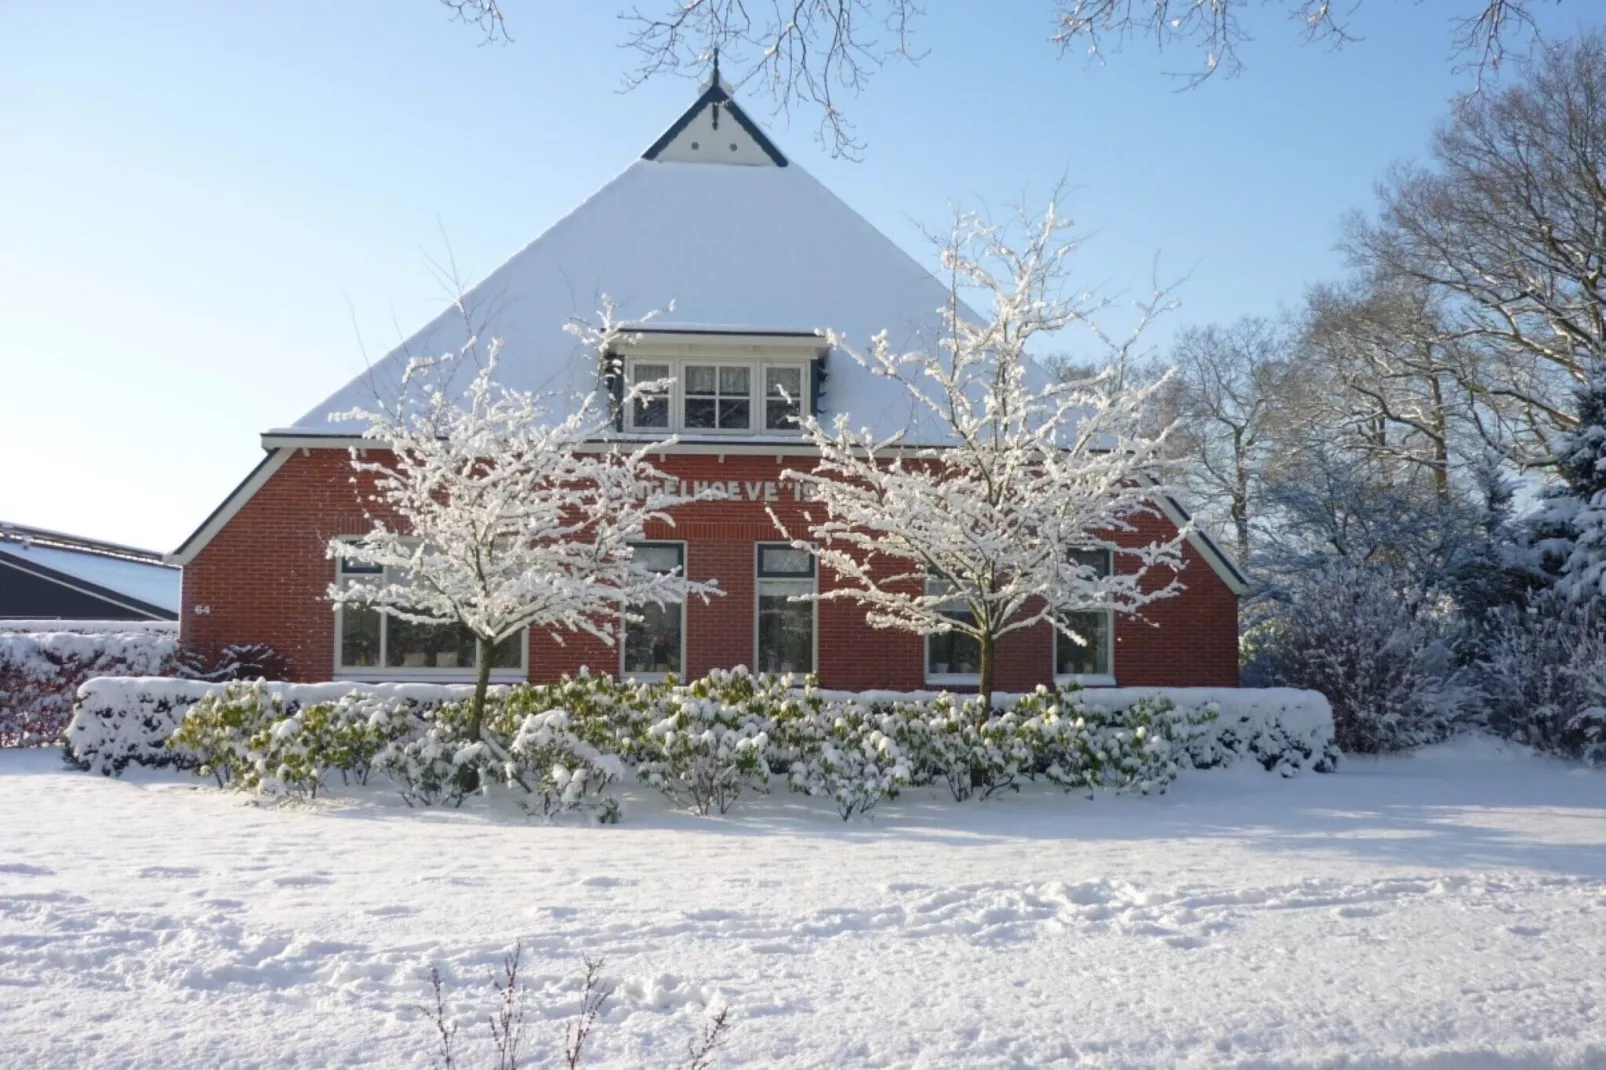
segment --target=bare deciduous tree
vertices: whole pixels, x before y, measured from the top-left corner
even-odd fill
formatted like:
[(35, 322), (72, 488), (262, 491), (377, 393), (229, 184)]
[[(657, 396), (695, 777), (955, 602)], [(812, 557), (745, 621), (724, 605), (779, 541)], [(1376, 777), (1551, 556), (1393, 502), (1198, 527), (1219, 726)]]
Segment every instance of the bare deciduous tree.
[(1301, 355), (1301, 373), (1321, 386), (1304, 392), (1311, 405), (1306, 417), (1323, 428), (1325, 439), (1379, 461), (1378, 471), (1390, 485), (1425, 473), (1441, 500), (1449, 498), (1452, 444), (1464, 411), (1460, 389), (1448, 367), (1466, 364), (1454, 341), (1446, 338), (1435, 303), (1425, 287), (1373, 277), (1351, 287), (1319, 286), (1309, 294)]
[(1577, 425), (1572, 394), (1606, 353), (1606, 37), (1593, 34), (1546, 50), (1524, 80), (1500, 92), (1463, 102), (1434, 138), (1429, 167), (1397, 167), (1380, 186), (1381, 212), (1377, 221), (1350, 220), (1347, 248), (1366, 267), (1420, 284), (1440, 307), (1452, 346), (1441, 366), (1470, 398), (1469, 414), (1485, 439), (1518, 465), (1554, 465), (1554, 440)]
[(1186, 330), (1173, 348), (1179, 455), (1189, 461), (1184, 478), (1190, 501), (1225, 519), (1231, 527), (1239, 560), (1248, 562), (1252, 551), (1251, 519), (1277, 421), (1285, 417), (1282, 391), (1289, 341), (1275, 325), (1263, 318), (1248, 317), (1226, 327), (1210, 326)]
[[(646, 0), (621, 16), (630, 26), (626, 43), (640, 55), (631, 81), (637, 83), (665, 73), (703, 76), (717, 50), (737, 84), (762, 86), (783, 113), (800, 105), (820, 112), (819, 139), (834, 155), (853, 156), (862, 148), (842, 110), (842, 98), (855, 96), (887, 62), (918, 59), (913, 32), (927, 12), (916, 0)], [(1063, 54), (1082, 45), (1099, 57), (1138, 37), (1151, 37), (1162, 50), (1196, 48), (1202, 56), (1194, 70), (1180, 75), (1187, 86), (1196, 86), (1216, 72), (1240, 72), (1239, 48), (1250, 36), (1241, 21), (1251, 10), (1283, 9), (1301, 26), (1308, 41), (1337, 45), (1355, 39), (1350, 27), (1361, 0), (1135, 0), (1045, 0), (1053, 29), (1048, 39)], [(1535, 9), (1551, 0), (1458, 0), (1450, 22), (1451, 52), (1479, 77), (1500, 67), (1512, 42), (1536, 39)], [(495, 9), (495, 0), (442, 0), (474, 10)], [(500, 11), (491, 24), (500, 29)]]

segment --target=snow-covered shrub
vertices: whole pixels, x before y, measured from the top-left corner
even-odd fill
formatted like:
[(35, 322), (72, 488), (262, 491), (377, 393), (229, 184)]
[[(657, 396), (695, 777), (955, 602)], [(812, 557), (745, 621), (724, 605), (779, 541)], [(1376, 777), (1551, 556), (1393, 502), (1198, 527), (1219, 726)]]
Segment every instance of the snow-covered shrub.
[[(1220, 768), (1251, 759), (1268, 771), (1290, 778), (1303, 771), (1331, 772), (1337, 769), (1339, 756), (1330, 704), (1319, 692), (1289, 688), (1248, 688), (1232, 689), (1184, 688), (1163, 690), (1163, 697), (1175, 706), (1179, 715), (1173, 718), (1177, 733), (1174, 751), (1179, 766), (1201, 770)], [(1100, 704), (1131, 699), (1117, 699), (1117, 695), (1131, 695), (1129, 689), (1102, 689), (1085, 693), (1084, 701)]]
[(636, 742), (638, 778), (662, 791), (667, 797), (704, 815), (715, 809), (723, 815), (745, 790), (767, 790), (771, 773), (771, 743), (777, 714), (799, 700), (789, 695), (791, 677), (755, 676), (740, 667), (731, 671), (715, 670), (706, 677), (682, 686), (666, 688), (652, 708)]
[(78, 690), (77, 703), (63, 736), (65, 757), (70, 764), (107, 775), (121, 775), (130, 764), (154, 767), (173, 766), (189, 769), (198, 763), (193, 755), (179, 747), (168, 748), (167, 742), (190, 707), (218, 686), (198, 681), (167, 677), (96, 677), (84, 683)]
[(80, 629), (21, 632), (5, 630), (15, 625), (0, 624), (0, 746), (39, 746), (58, 742), (70, 719), (75, 696), (85, 681), (97, 676), (157, 676), (172, 672), (178, 648), (174, 631), (104, 623), (105, 631), (87, 632)]
[(1169, 699), (1140, 696), (1127, 703), (1104, 706), (1084, 702), (1081, 688), (1069, 687), (1053, 690), (1042, 687), (1019, 698), (1008, 714), (1020, 724), (1019, 734), (1031, 742), (1033, 753), (1032, 772), (1066, 790), (1086, 790), (1090, 797), (1098, 787), (1120, 792), (1163, 793), (1177, 775), (1173, 746), (1181, 728), (1213, 720), (1216, 711), (1207, 708), (1180, 714)]
[(544, 712), (525, 714), (507, 749), (501, 769), (505, 782), (525, 790), (533, 801), (525, 807), (547, 819), (561, 813), (579, 811), (595, 813), (601, 823), (617, 823), (621, 812), (618, 800), (606, 790), (623, 775), (624, 767), (617, 755), (603, 753), (576, 734), (576, 719), (565, 709), (551, 709)]
[(198, 772), (241, 789), (269, 795), (316, 796), (331, 772), (338, 772), (345, 782), (365, 783), (378, 753), (395, 740), (408, 736), (419, 721), (420, 705), (415, 699), (350, 691), (332, 700), (302, 704), (291, 689), (258, 682), (236, 683), (211, 691), (190, 708), (167, 743), (198, 761)]
[(895, 796), (898, 788), (911, 780), (909, 766), (898, 740), (903, 727), (900, 715), (868, 706), (854, 699), (824, 701), (810, 682), (799, 703), (781, 710), (776, 720), (776, 731), (788, 757), (787, 779), (792, 790), (831, 800), (844, 820), (869, 812), (884, 798)]
[(229, 645), (223, 648), (216, 661), (209, 665), (193, 651), (185, 651), (180, 656), (180, 666), (186, 676), (211, 682), (225, 682), (261, 679), (272, 681), (283, 680), (289, 675), (290, 660), (267, 643), (255, 642)]
[(1574, 603), (1552, 590), (1535, 594), (1524, 609), (1504, 614), (1489, 632), (1486, 658), (1480, 666), (1482, 686), (1486, 696), (1487, 726), (1491, 731), (1541, 749), (1598, 764), (1606, 764), (1606, 612), (1596, 605)]
[(1035, 758), (1031, 740), (1021, 735), (1018, 721), (1009, 713), (990, 715), (979, 699), (941, 693), (929, 699), (894, 702), (890, 710), (901, 747), (908, 753), (913, 784), (944, 783), (956, 801), (963, 801), (978, 793), (985, 798), (1002, 789), (1018, 789), (1018, 778), (1029, 775)]
[(1400, 583), (1388, 568), (1337, 560), (1299, 576), (1288, 600), (1245, 637), (1244, 677), (1255, 685), (1296, 687), (1320, 691), (1331, 702), (1337, 743), (1345, 752), (1372, 753), (1419, 746), (1445, 739), (1477, 714), (1480, 700), (1477, 688), (1456, 662), (1453, 647), (1456, 620), (1445, 599)]

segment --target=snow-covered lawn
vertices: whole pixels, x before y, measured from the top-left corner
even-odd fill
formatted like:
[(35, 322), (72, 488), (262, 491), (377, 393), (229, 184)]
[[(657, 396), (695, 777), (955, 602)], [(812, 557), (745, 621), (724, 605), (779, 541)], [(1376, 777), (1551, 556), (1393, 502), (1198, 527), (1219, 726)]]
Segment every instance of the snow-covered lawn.
[(854, 825), (793, 796), (756, 800), (721, 820), (665, 812), (648, 794), (630, 794), (625, 824), (613, 828), (533, 827), (511, 810), (410, 811), (377, 790), (305, 808), (264, 807), (175, 775), (133, 772), (123, 781), (64, 771), (53, 752), (0, 752), (0, 1068), (429, 1066), (426, 968), (439, 963), (477, 1051), (487, 1050), (488, 975), (515, 940), (526, 948), (539, 1067), (556, 1065), (563, 1020), (575, 1011), (582, 954), (602, 957), (616, 988), (588, 1066), (677, 1067), (708, 1006), (729, 1003), (733, 1028), (719, 1067), (1311, 1066), (1477, 1068), (1606, 1066), (1606, 777), (1470, 739), (1402, 759), (1348, 761), (1339, 774), (1284, 781), (1253, 769), (1185, 774), (1165, 798), (1070, 798), (1047, 792), (963, 805), (916, 791)]

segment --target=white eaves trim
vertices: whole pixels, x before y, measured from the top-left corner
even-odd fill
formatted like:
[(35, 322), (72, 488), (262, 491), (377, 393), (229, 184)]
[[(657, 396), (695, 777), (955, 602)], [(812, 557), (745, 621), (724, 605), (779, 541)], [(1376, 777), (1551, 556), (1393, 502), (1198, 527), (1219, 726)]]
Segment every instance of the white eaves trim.
[(287, 448), (268, 446), (264, 435), (264, 445), (270, 452), (177, 550), (162, 557), (168, 564), (187, 565), (222, 530), (255, 494), (284, 464), (291, 452)]

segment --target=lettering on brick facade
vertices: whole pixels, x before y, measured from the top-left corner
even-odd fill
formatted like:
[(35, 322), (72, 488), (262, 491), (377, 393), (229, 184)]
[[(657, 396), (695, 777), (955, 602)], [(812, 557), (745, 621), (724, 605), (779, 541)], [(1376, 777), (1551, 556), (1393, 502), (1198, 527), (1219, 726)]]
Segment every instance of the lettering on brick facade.
[(665, 481), (665, 490), (670, 493), (691, 493), (699, 496), (713, 492), (719, 499), (754, 502), (775, 502), (783, 500), (802, 501), (811, 500), (811, 494), (806, 486), (791, 481), (681, 480), (672, 478)]

